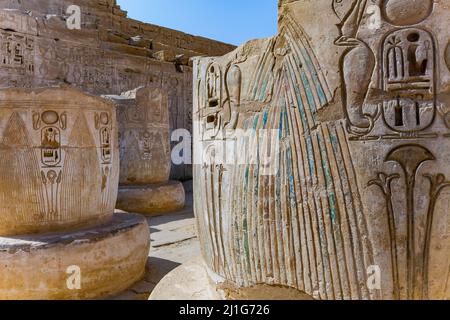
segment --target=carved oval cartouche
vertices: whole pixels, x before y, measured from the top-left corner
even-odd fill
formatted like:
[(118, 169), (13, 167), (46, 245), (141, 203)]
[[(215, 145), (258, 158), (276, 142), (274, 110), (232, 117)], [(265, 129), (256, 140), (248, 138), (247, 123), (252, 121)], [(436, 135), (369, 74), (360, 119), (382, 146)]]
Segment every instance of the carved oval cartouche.
[(447, 68), (450, 70), (450, 41), (447, 45), (445, 52), (444, 58), (446, 63)]
[(434, 0), (384, 0), (382, 6), (384, 15), (386, 20), (391, 23), (398, 26), (402, 26), (413, 25), (421, 22), (429, 16), (433, 10)]
[(45, 111), (42, 115), (42, 119), (46, 125), (52, 125), (58, 122), (59, 118), (58, 113), (54, 111)]

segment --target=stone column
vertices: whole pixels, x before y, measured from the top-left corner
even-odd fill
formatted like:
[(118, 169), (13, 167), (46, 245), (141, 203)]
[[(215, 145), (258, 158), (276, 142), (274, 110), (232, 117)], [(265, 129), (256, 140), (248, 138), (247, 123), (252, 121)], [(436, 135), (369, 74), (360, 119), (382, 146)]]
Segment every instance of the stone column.
[(117, 134), (116, 112), (114, 106), (102, 99), (84, 94), (71, 88), (48, 88), (35, 90), (5, 89), (0, 92), (0, 299), (88, 299), (106, 296), (126, 289), (143, 276), (149, 249), (149, 230), (146, 220), (141, 216), (130, 214), (114, 214), (119, 178), (119, 152)]
[(169, 181), (171, 166), (171, 159), (168, 96), (161, 88), (140, 88), (125, 93), (120, 96), (106, 96), (117, 104), (119, 121), (120, 157), (121, 161), (120, 172), (120, 184), (117, 208), (129, 212), (134, 212), (149, 215), (168, 213), (181, 210), (185, 203), (185, 193), (182, 183), (175, 181)]
[(448, 5), (441, 1), (367, 0), (280, 1), (279, 34), (274, 38), (249, 42), (226, 56), (214, 58), (201, 57), (194, 61), (194, 137), (196, 165), (194, 169), (195, 207), (203, 253), (208, 269), (229, 293), (245, 296), (252, 292), (266, 293), (266, 298), (278, 296), (282, 290), (291, 289), (315, 299), (450, 299), (450, 217), (448, 206), (450, 199), (450, 114), (449, 29), (443, 26), (450, 16)]

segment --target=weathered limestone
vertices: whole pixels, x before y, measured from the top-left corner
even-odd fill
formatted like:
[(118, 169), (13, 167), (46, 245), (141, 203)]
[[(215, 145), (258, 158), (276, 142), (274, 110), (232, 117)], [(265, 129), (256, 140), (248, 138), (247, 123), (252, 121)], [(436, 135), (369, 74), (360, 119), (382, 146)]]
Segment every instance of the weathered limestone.
[(140, 88), (125, 93), (120, 96), (106, 96), (118, 105), (120, 153), (121, 160), (120, 173), (120, 187), (116, 208), (127, 211), (145, 214), (155, 214), (173, 212), (183, 208), (185, 201), (185, 193), (181, 182), (169, 181), (171, 167), (170, 132), (169, 119), (168, 96), (164, 91), (158, 88)]
[[(450, 17), (450, 9), (446, 1), (411, 1), (399, 0), (365, 1), (299, 0), (280, 2), (279, 33), (275, 38), (250, 42), (221, 58), (197, 58), (194, 62), (195, 208), (204, 257), (209, 268), (221, 277), (224, 283), (238, 292), (257, 285), (292, 288), (315, 299), (450, 299), (450, 217), (448, 209), (450, 201), (450, 112), (449, 31), (444, 22)], [(238, 162), (228, 160), (238, 154)]]
[[(98, 95), (113, 94), (117, 95), (141, 86), (160, 88), (167, 93), (169, 101), (171, 130), (181, 128), (191, 131), (192, 115), (192, 70), (189, 64), (189, 58), (198, 55), (222, 55), (235, 48), (226, 44), (129, 19), (113, 0), (5, 0), (0, 3), (0, 88), (11, 87), (42, 87), (63, 84), (71, 84), (86, 92)], [(81, 30), (68, 30), (66, 9), (72, 5), (79, 5), (81, 10)], [(190, 165), (174, 165), (172, 171), (172, 179), (190, 179), (192, 175)]]
[[(149, 232), (147, 223), (143, 217), (127, 214), (113, 215), (117, 194), (119, 175), (119, 154), (115, 106), (100, 98), (87, 95), (71, 88), (46, 88), (33, 90), (15, 89), (0, 89), (0, 299), (46, 299), (93, 298), (115, 293), (131, 285), (143, 275), (149, 248)], [(73, 290), (67, 285), (68, 269), (74, 266), (80, 269), (81, 288)]]

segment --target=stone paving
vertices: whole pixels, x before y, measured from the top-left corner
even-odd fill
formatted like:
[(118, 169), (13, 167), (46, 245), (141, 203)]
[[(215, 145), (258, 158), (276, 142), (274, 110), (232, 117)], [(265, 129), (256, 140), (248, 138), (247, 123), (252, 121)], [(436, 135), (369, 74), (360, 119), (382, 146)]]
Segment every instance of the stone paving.
[(182, 211), (171, 214), (147, 218), (150, 227), (151, 237), (151, 248), (147, 264), (145, 278), (126, 291), (110, 298), (116, 300), (147, 300), (155, 287), (162, 278), (170, 272), (182, 264), (191, 260), (195, 257), (200, 256), (200, 246), (196, 234), (196, 230), (192, 204), (192, 193), (189, 187), (187, 187), (186, 200), (186, 207)]

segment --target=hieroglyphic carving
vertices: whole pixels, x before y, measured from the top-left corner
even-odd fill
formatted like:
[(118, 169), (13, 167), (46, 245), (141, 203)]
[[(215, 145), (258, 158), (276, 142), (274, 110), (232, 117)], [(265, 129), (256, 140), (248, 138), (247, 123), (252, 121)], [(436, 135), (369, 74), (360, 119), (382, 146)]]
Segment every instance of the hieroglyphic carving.
[(387, 97), (383, 104), (383, 114), (386, 125), (395, 132), (408, 132), (421, 131), (432, 125), (436, 114), (436, 94), (435, 43), (433, 38), (429, 32), (416, 28), (407, 28), (405, 29), (397, 30), (388, 35), (383, 43), (381, 64), (383, 65), (381, 72), (382, 88), (387, 93)]
[(219, 130), (223, 127), (222, 116), (220, 112), (223, 106), (222, 95), (222, 73), (219, 65), (212, 63), (207, 69), (206, 80), (205, 78), (206, 86), (206, 108), (202, 108), (203, 115), (206, 119), (206, 133), (210, 135), (212, 139), (217, 136)]
[(400, 287), (399, 272), (398, 261), (397, 226), (395, 218), (395, 213), (393, 208), (392, 199), (393, 192), (392, 189), (392, 182), (396, 179), (400, 178), (399, 174), (386, 175), (385, 173), (379, 173), (377, 179), (369, 181), (369, 185), (376, 185), (382, 190), (383, 194), (386, 199), (386, 203), (388, 219), (389, 233), (390, 251), (391, 255), (390, 258), (391, 260), (392, 276), (394, 284), (394, 288), (393, 293), (394, 299), (400, 299)]
[(99, 113), (101, 114), (95, 113), (95, 127), (99, 133), (101, 149), (101, 159), (103, 164), (110, 164), (112, 159), (111, 136), (111, 126), (112, 128), (111, 119), (111, 115), (106, 112)]
[(225, 129), (232, 130), (236, 129), (238, 121), (239, 109), (241, 102), (242, 72), (239, 66), (239, 63), (243, 63), (246, 59), (245, 55), (236, 59), (228, 67), (224, 76), (225, 80), (224, 82), (225, 88), (226, 98), (224, 102), (228, 114), (227, 121), (224, 123)]
[[(407, 204), (406, 212), (407, 216), (407, 248), (407, 295), (409, 299), (429, 299), (428, 289), (430, 250), (431, 235), (433, 227), (433, 217), (435, 213), (435, 207), (438, 200), (439, 196), (444, 189), (450, 187), (450, 181), (446, 181), (444, 175), (440, 174), (435, 175), (427, 174), (422, 175), (430, 181), (429, 204), (426, 213), (425, 235), (421, 243), (419, 259), (416, 258), (416, 243), (418, 243), (416, 238), (417, 228), (417, 213), (414, 206), (415, 196), (415, 187), (418, 176), (419, 167), (425, 162), (437, 159), (428, 150), (421, 146), (417, 145), (404, 145), (390, 152), (385, 161), (394, 161), (400, 164), (405, 174), (405, 185)], [(396, 235), (397, 231), (395, 217), (400, 215), (394, 213), (392, 202), (392, 192), (391, 183), (393, 179), (398, 179), (401, 175), (395, 174), (389, 176), (380, 172), (378, 180), (372, 180), (369, 184), (374, 185), (378, 185), (383, 191), (386, 198), (389, 218), (391, 249), (395, 287), (395, 298), (399, 300), (401, 285), (398, 274), (398, 266), (397, 243), (398, 239)]]
[(106, 209), (108, 205), (110, 193), (109, 186), (109, 181), (112, 170), (113, 153), (112, 136), (112, 127), (113, 129), (112, 119), (110, 113), (107, 112), (95, 113), (95, 127), (98, 132), (99, 136), (100, 146), (100, 158), (101, 168), (102, 182), (101, 186), (102, 196), (102, 209)]
[[(171, 110), (171, 130), (182, 129), (191, 130), (191, 122), (188, 115), (192, 105), (189, 100), (192, 95), (192, 88), (191, 84), (192, 70), (189, 60), (192, 56), (224, 54), (232, 50), (234, 46), (129, 19), (124, 11), (118, 10), (113, 1), (95, 1), (82, 4), (83, 28), (75, 32), (67, 29), (65, 10), (73, 4), (68, 0), (54, 1), (39, 0), (35, 1), (4, 1), (0, 10), (0, 87), (37, 87), (70, 84), (87, 92), (98, 95), (117, 95), (141, 86), (160, 87), (169, 93)], [(193, 176), (188, 164), (174, 167), (174, 179), (189, 179)], [(160, 57), (157, 53), (162, 51), (166, 52)]]
[[(386, 139), (394, 139), (411, 136), (422, 137), (431, 137), (430, 133), (419, 133), (433, 124), (437, 110), (436, 100), (438, 71), (436, 67), (436, 42), (434, 36), (428, 31), (418, 26), (411, 27), (412, 23), (408, 24), (398, 21), (398, 25), (405, 26), (400, 29), (390, 28), (382, 38), (380, 48), (372, 48), (361, 37), (359, 33), (364, 13), (368, 11), (368, 2), (364, 0), (354, 1), (334, 1), (334, 12), (343, 20), (339, 26), (341, 36), (336, 40), (335, 45), (348, 47), (342, 56), (341, 62), (342, 80), (344, 84), (342, 96), (348, 123), (348, 130), (357, 139), (361, 138), (371, 140), (381, 136)], [(370, 83), (374, 85), (376, 57), (378, 61), (378, 88), (382, 94), (383, 103), (379, 106), (377, 100), (372, 96), (368, 99), (371, 90)], [(384, 17), (388, 11), (393, 17), (405, 14), (398, 9), (401, 1), (384, 1), (383, 7)], [(418, 4), (425, 11), (416, 18), (418, 23), (426, 19), (432, 9), (426, 0), (423, 7)], [(373, 134), (378, 120), (382, 120), (386, 128), (380, 132)], [(368, 113), (367, 108), (371, 103), (375, 103), (375, 109)], [(354, 65), (364, 66), (355, 70)], [(379, 51), (379, 58), (374, 54)], [(406, 22), (410, 17), (404, 17)]]
[[(386, 153), (385, 162), (399, 164), (405, 177), (404, 183), (400, 185), (400, 173), (379, 172), (376, 179), (369, 180), (369, 184), (378, 186), (386, 200), (387, 221), (389, 239), (394, 298), (421, 299), (430, 299), (429, 289), (431, 285), (430, 276), (431, 243), (436, 204), (441, 193), (448, 185), (443, 174), (423, 174), (430, 182), (430, 192), (426, 191), (428, 199), (428, 209), (417, 208), (417, 185), (421, 182), (419, 172), (426, 163), (440, 161), (439, 155), (431, 152), (428, 148), (439, 137), (450, 137), (444, 128), (450, 128), (447, 123), (448, 107), (438, 102), (438, 81), (440, 77), (437, 37), (426, 23), (433, 10), (433, 1), (413, 1), (417, 7), (413, 9), (413, 3), (401, 0), (373, 2), (372, 6), (380, 6), (382, 14), (375, 33), (370, 35), (355, 30), (360, 29), (362, 19), (351, 18), (352, 16), (359, 17), (358, 12), (366, 12), (366, 1), (353, 1), (353, 6), (347, 1), (348, 14), (340, 28), (343, 36), (336, 41), (336, 45), (348, 44), (348, 37), (345, 32), (359, 39), (350, 41), (352, 47), (357, 46), (363, 41), (366, 52), (370, 52), (370, 58), (361, 51), (350, 60), (348, 50), (343, 54), (341, 70), (345, 86), (343, 90), (343, 103), (347, 111), (347, 127), (353, 141), (370, 141), (373, 148), (381, 148), (387, 139), (395, 141), (394, 145)], [(403, 219), (406, 219), (406, 257), (402, 258), (403, 243), (401, 237)], [(360, 74), (370, 71), (370, 76), (356, 77), (359, 68), (352, 67), (353, 63), (371, 67)], [(340, 6), (335, 6), (335, 12), (339, 15), (343, 1), (339, 1)], [(406, 203), (404, 208), (398, 205), (403, 198)], [(377, 61), (377, 72), (372, 73)], [(363, 118), (366, 123), (355, 121)], [(406, 269), (406, 278), (401, 274)], [(405, 143), (412, 140), (418, 143)], [(401, 261), (405, 263), (405, 267), (401, 266)], [(441, 115), (442, 122), (436, 115)], [(366, 110), (373, 110), (371, 114)]]
[(445, 189), (450, 187), (450, 181), (446, 179), (443, 174), (431, 175), (433, 174), (428, 174), (424, 176), (430, 181), (430, 202), (428, 208), (426, 226), (425, 232), (424, 247), (422, 253), (422, 270), (423, 282), (422, 289), (423, 289), (421, 298), (426, 299), (430, 299), (429, 288), (430, 271), (431, 249), (431, 240), (434, 222), (434, 218), (436, 211), (436, 205), (440, 195)]
[[(340, 36), (334, 44), (348, 48), (345, 52), (341, 60), (342, 78), (343, 85), (342, 94), (343, 102), (348, 121), (349, 129), (354, 132), (368, 132), (373, 126), (373, 117), (363, 113), (363, 105), (366, 99), (374, 68), (375, 68), (375, 56), (367, 44), (358, 38), (358, 33), (363, 16), (366, 10), (367, 0), (342, 1), (334, 0), (333, 3), (335, 12), (341, 20), (339, 27), (340, 31)], [(355, 70), (354, 64), (362, 67)]]
[[(14, 3), (14, 9), (23, 8), (19, 10), (0, 10), (0, 86), (35, 87), (63, 84), (70, 84), (90, 93), (101, 95), (108, 94), (118, 94), (142, 86), (151, 86), (163, 88), (170, 93), (171, 130), (182, 129), (191, 129), (191, 123), (187, 114), (192, 106), (188, 97), (192, 95), (191, 76), (189, 57), (206, 53), (225, 53), (234, 47), (228, 45), (179, 33), (172, 30), (161, 29), (155, 26), (150, 26), (130, 20), (125, 16), (117, 16), (104, 6), (89, 6), (83, 18), (84, 28), (76, 33), (68, 32), (62, 15), (64, 3), (39, 5), (35, 2)], [(183, 179), (191, 177), (191, 171), (187, 165), (180, 165), (175, 168), (173, 177)], [(155, 53), (162, 48), (175, 57), (173, 62), (170, 57), (159, 60)], [(112, 27), (108, 18), (112, 13), (114, 17)], [(182, 69), (184, 73), (177, 72), (177, 68)], [(33, 16), (24, 12), (34, 12)], [(47, 8), (43, 13), (41, 8)]]
[(50, 216), (57, 217), (60, 213), (60, 197), (62, 174), (62, 168), (63, 154), (61, 138), (61, 130), (67, 129), (67, 113), (63, 112), (59, 113), (53, 110), (47, 110), (42, 112), (34, 112), (32, 116), (33, 128), (41, 137), (41, 162), (40, 166), (41, 180), (44, 186), (45, 202), (46, 213)]
[(132, 91), (124, 93), (120, 96), (106, 96), (117, 104), (119, 121), (121, 169), (120, 174), (120, 185), (116, 208), (127, 211), (150, 215), (171, 212), (179, 210), (184, 206), (185, 199), (183, 185), (179, 182), (173, 182), (169, 181), (171, 167), (169, 109), (169, 97), (164, 89), (152, 87), (141, 87)]
[[(409, 299), (418, 299), (429, 298), (424, 294), (428, 283), (424, 282), (425, 276), (428, 272), (425, 267), (428, 256), (426, 247), (429, 245), (434, 209), (434, 204), (441, 189), (438, 193), (436, 188), (443, 188), (442, 181), (438, 183), (433, 183), (434, 179), (430, 177), (432, 183), (430, 205), (430, 209), (428, 211), (426, 233), (422, 250), (423, 260), (416, 261), (416, 252), (417, 214), (415, 208), (415, 189), (418, 170), (424, 162), (436, 160), (430, 151), (419, 145), (403, 145), (390, 152), (386, 158), (386, 161), (393, 161), (399, 163), (404, 172), (405, 178), (406, 207), (407, 225), (407, 295)], [(400, 286), (398, 272), (397, 240), (396, 231), (395, 212), (393, 212), (391, 183), (392, 179), (396, 179), (400, 176), (395, 174), (387, 177), (387, 174), (379, 173), (381, 179), (371, 181), (370, 184), (375, 184), (381, 187), (386, 198), (389, 218), (389, 222), (391, 247), (391, 252), (393, 267), (393, 276), (395, 283), (395, 299), (400, 298)]]
[(34, 74), (35, 68), (34, 56), (35, 52), (35, 47), (34, 38), (26, 35), (19, 34), (12, 32), (0, 31), (0, 68), (8, 72), (13, 72), (22, 75), (27, 75)]
[(225, 138), (227, 130), (234, 130), (237, 126), (239, 118), (239, 110), (241, 102), (242, 86), (242, 72), (239, 65), (245, 62), (247, 58), (245, 52), (241, 52), (223, 68), (218, 64), (213, 62), (207, 67), (204, 77), (199, 86), (203, 85), (205, 87), (200, 89), (204, 94), (201, 98), (202, 104), (200, 108), (201, 116), (205, 121), (203, 121), (205, 139), (207, 135), (211, 139), (217, 138), (219, 135)]
[(0, 29), (5, 30), (11, 30), (25, 34), (33, 35), (37, 35), (38, 31), (37, 30), (37, 21), (32, 17), (27, 14), (24, 14), (19, 11), (13, 10), (5, 10), (2, 8), (0, 8)]

